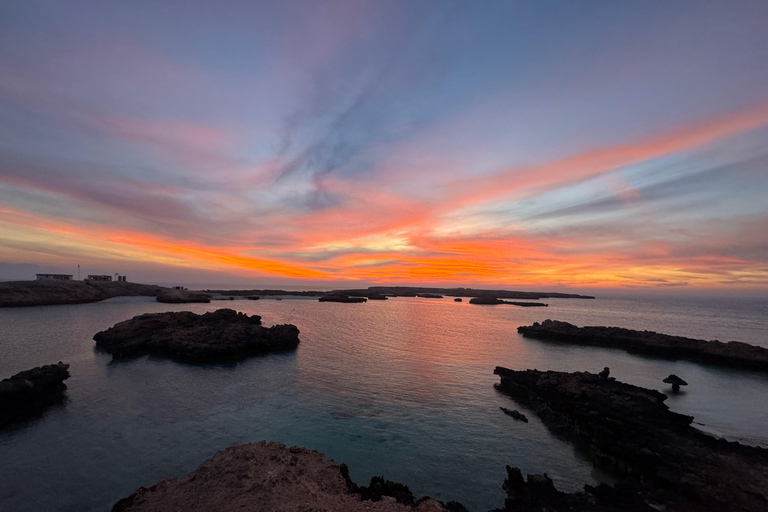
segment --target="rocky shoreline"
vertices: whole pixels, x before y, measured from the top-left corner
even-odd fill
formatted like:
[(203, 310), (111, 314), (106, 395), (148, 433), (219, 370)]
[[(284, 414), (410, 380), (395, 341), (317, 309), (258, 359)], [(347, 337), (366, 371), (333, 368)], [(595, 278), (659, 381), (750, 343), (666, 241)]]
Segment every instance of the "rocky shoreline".
[(63, 382), (71, 376), (68, 370), (69, 364), (60, 363), (47, 365), (20, 372), (7, 379), (0, 381), (0, 428), (40, 415), (50, 406), (62, 401), (67, 387)]
[(522, 307), (548, 307), (548, 303), (534, 302), (530, 302), (508, 301), (502, 300), (492, 295), (485, 295), (472, 298), (469, 302), (470, 304), (483, 305), (512, 305)]
[(111, 354), (115, 358), (132, 357), (146, 354), (167, 357), (174, 359), (206, 362), (212, 361), (240, 359), (254, 355), (277, 351), (295, 350), (299, 343), (299, 331), (297, 327), (289, 324), (272, 326), (268, 328), (261, 325), (261, 317), (257, 315), (249, 316), (230, 309), (220, 309), (200, 315), (189, 312), (173, 312), (144, 314), (119, 323), (112, 327), (95, 335), (96, 348)]
[[(511, 493), (506, 510), (542, 510), (522, 507), (532, 492), (545, 501), (547, 496), (556, 501), (549, 504), (550, 510), (567, 510), (563, 504), (570, 502), (573, 510), (649, 510), (662, 508), (671, 511), (764, 511), (768, 505), (768, 450), (714, 438), (691, 427), (692, 417), (671, 412), (664, 403), (666, 395), (587, 372), (570, 373), (532, 370), (517, 371), (497, 366), (494, 373), (500, 376), (499, 389), (534, 411), (553, 432), (568, 437), (587, 452), (595, 464), (621, 477), (616, 486), (586, 487), (584, 492), (567, 495), (556, 492), (553, 485), (537, 477), (525, 483), (510, 467), (506, 489)], [(580, 508), (588, 505), (602, 508)], [(550, 490), (540, 492), (542, 486)]]
[(51, 281), (26, 281), (0, 282), (0, 307), (24, 307), (91, 303), (122, 296), (141, 296), (156, 297), (158, 302), (175, 303), (202, 302), (209, 302), (210, 295), (186, 290), (179, 290), (158, 286), (119, 281)]
[(614, 327), (589, 326), (580, 328), (566, 322), (555, 321), (547, 319), (540, 324), (537, 322), (530, 326), (519, 326), (518, 330), (524, 337), (548, 340), (571, 344), (617, 348), (633, 353), (671, 359), (682, 359), (704, 364), (767, 372), (768, 368), (768, 349), (740, 342), (733, 341), (725, 343), (718, 341), (708, 341), (669, 335), (648, 331), (640, 331)]
[(319, 452), (298, 447), (287, 447), (281, 443), (261, 441), (256, 443), (230, 447), (217, 453), (186, 476), (160, 482), (148, 488), (143, 487), (114, 504), (111, 512), (162, 512), (181, 509), (187, 512), (220, 512), (293, 511), (316, 512), (326, 511), (375, 512), (467, 512), (464, 507), (454, 502), (446, 504), (427, 498), (416, 500), (407, 486), (387, 481), (380, 477), (374, 477), (368, 487), (357, 486), (351, 479), (345, 464), (340, 466)]

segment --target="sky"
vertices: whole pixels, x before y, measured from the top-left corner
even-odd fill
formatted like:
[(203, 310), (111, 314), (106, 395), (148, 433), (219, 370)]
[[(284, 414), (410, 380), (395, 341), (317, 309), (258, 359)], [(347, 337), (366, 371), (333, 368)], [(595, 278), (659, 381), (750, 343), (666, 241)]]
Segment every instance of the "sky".
[(35, 272), (125, 274), (135, 282), (233, 283), (318, 288), (380, 284), (459, 286), (530, 289), (768, 292), (768, 1), (421, 1), (66, 1), (9, 0), (0, 3), (0, 279), (32, 279)]

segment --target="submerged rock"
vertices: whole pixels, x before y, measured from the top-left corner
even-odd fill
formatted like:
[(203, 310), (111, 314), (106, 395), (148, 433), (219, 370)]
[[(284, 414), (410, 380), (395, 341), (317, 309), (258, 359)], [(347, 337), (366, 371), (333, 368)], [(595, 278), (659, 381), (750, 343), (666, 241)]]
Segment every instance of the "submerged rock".
[[(495, 373), (502, 378), (498, 388), (532, 409), (550, 429), (573, 440), (600, 466), (621, 477), (616, 487), (602, 489), (601, 494), (634, 503), (639, 499), (651, 508), (655, 505), (663, 505), (662, 509), (670, 511), (763, 511), (768, 503), (768, 450), (714, 438), (691, 427), (692, 417), (671, 412), (664, 403), (667, 396), (659, 392), (627, 384), (586, 372), (570, 373), (532, 370), (518, 371), (497, 367)], [(554, 503), (552, 510), (566, 510)], [(607, 510), (622, 510), (622, 508), (603, 508)]]
[(0, 381), (0, 428), (39, 415), (48, 407), (61, 401), (64, 397), (64, 392), (67, 387), (63, 381), (70, 378), (69, 365), (60, 362), (56, 364), (46, 365), (17, 373), (11, 377)]
[(629, 352), (666, 358), (690, 360), (698, 363), (768, 372), (768, 349), (735, 341), (727, 342), (698, 340), (684, 337), (667, 335), (649, 331), (640, 331), (614, 327), (590, 326), (580, 328), (567, 322), (556, 321), (547, 319), (540, 324), (536, 322), (530, 326), (520, 326), (517, 331), (526, 337), (550, 340), (571, 344), (620, 348)]
[(261, 326), (261, 317), (257, 315), (249, 316), (230, 309), (221, 309), (200, 315), (189, 312), (174, 312), (146, 314), (121, 322), (110, 328), (95, 335), (96, 347), (117, 357), (128, 357), (146, 354), (156, 355), (185, 360), (208, 361), (238, 359), (257, 354), (295, 349), (299, 343), (299, 331), (297, 327), (289, 324), (272, 326), (268, 328)]
[(162, 512), (174, 510), (189, 512), (267, 512), (272, 511), (335, 512), (358, 511), (381, 512), (437, 512), (448, 510), (458, 512), (467, 510), (455, 503), (449, 507), (427, 497), (416, 501), (407, 486), (374, 477), (368, 487), (359, 487), (351, 481), (346, 465), (339, 466), (319, 452), (298, 447), (289, 448), (279, 443), (262, 442), (230, 447), (217, 453), (186, 476), (160, 482), (148, 488), (143, 487), (114, 505), (112, 512)]

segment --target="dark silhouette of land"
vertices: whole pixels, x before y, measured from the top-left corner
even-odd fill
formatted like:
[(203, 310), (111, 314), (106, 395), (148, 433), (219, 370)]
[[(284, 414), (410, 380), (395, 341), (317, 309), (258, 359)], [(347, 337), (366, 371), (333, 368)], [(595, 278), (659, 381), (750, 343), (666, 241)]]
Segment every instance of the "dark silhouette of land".
[(671, 359), (682, 359), (704, 364), (766, 372), (768, 368), (768, 349), (736, 341), (726, 342), (701, 340), (663, 334), (650, 331), (639, 331), (616, 327), (590, 326), (580, 328), (567, 322), (548, 320), (540, 324), (536, 322), (530, 326), (520, 326), (517, 331), (525, 337), (556, 341), (570, 344), (619, 348), (628, 352)]

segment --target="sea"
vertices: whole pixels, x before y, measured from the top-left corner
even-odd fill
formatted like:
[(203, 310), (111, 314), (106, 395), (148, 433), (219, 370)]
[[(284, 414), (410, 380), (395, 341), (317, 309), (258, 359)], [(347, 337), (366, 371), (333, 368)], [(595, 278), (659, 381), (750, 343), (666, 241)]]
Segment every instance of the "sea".
[[(62, 361), (71, 364), (66, 400), (38, 418), (0, 432), (0, 511), (104, 511), (139, 487), (186, 474), (216, 452), (231, 445), (267, 440), (314, 449), (349, 467), (353, 480), (364, 485), (374, 474), (407, 484), (415, 495), (459, 501), (472, 511), (485, 511), (503, 505), (505, 466), (519, 467), (523, 473), (547, 473), (561, 491), (577, 491), (586, 483), (611, 482), (611, 477), (597, 470), (574, 445), (550, 432), (531, 411), (496, 390), (495, 366), (524, 369), (597, 372), (607, 366), (616, 379), (670, 394), (666, 402), (672, 411), (694, 416), (694, 426), (716, 436), (768, 448), (768, 375), (632, 355), (617, 349), (572, 346), (523, 338), (515, 328), (550, 318), (582, 325), (609, 325), (705, 339), (735, 340), (768, 347), (768, 298), (598, 296), (596, 300), (544, 299), (550, 307), (479, 306), (451, 299), (400, 298), (356, 304), (322, 303), (315, 299), (286, 296), (278, 299), (215, 301), (209, 304), (167, 305), (143, 297), (117, 298), (93, 304), (0, 309), (0, 379), (35, 366)], [(299, 327), (301, 343), (295, 352), (272, 354), (229, 364), (185, 364), (150, 356), (118, 362), (94, 349), (93, 334), (141, 313), (186, 310), (201, 313), (226, 307), (261, 316), (264, 325), (291, 323)], [(661, 380), (673, 372), (690, 384), (676, 395)], [(529, 423), (519, 422), (499, 411), (502, 406), (526, 413)]]

